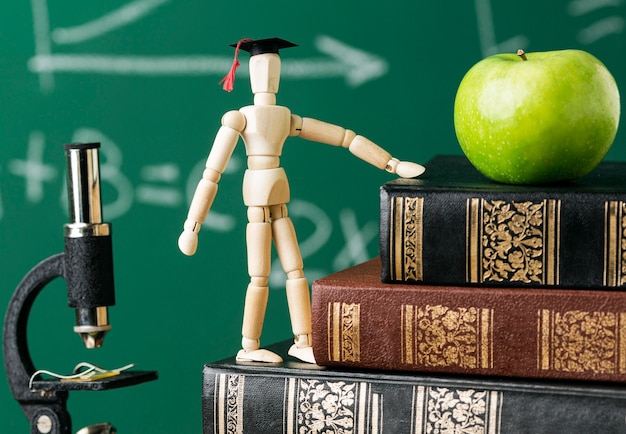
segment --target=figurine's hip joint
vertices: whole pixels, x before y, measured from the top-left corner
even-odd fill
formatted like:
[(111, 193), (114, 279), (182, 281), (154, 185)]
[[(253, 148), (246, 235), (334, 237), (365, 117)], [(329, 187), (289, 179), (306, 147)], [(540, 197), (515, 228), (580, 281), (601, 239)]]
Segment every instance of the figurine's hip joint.
[(290, 199), (290, 191), (286, 174), (283, 168), (274, 168), (270, 169), (254, 170), (249, 169), (245, 171), (243, 182), (243, 197), (245, 205), (250, 206), (265, 206), (288, 203)]

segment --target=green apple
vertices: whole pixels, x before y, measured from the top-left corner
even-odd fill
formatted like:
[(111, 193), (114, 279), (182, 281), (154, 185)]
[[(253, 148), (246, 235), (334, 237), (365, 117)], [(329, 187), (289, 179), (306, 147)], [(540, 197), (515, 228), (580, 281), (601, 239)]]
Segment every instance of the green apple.
[(620, 99), (616, 82), (605, 66), (594, 55), (578, 50), (564, 50), (547, 52), (525, 53), (521, 50), (516, 54), (497, 54), (481, 60), (468, 71), (459, 85), (454, 104), (454, 126), (460, 146), (471, 163), (488, 178), (499, 182), (515, 184), (536, 184), (576, 179), (592, 171), (604, 157), (614, 141), (620, 117)]

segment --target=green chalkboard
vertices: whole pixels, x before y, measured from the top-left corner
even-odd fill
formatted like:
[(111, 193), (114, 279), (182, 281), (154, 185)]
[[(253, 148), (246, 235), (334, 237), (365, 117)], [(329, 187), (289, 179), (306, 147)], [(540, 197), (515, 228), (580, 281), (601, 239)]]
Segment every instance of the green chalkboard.
[[(429, 2), (383, 1), (315, 1), (219, 2), (192, 0), (116, 0), (92, 2), (81, 0), (2, 1), (0, 16), (0, 306), (6, 306), (17, 283), (38, 261), (63, 250), (63, 226), (68, 220), (65, 201), (63, 144), (78, 141), (101, 142), (102, 193), (105, 220), (112, 223), (117, 305), (109, 310), (113, 328), (100, 350), (85, 350), (73, 332), (74, 314), (67, 306), (64, 283), (56, 280), (43, 291), (30, 316), (29, 342), (36, 367), (66, 373), (83, 359), (112, 369), (134, 362), (139, 370), (159, 370), (160, 380), (130, 388), (101, 392), (73, 392), (68, 402), (75, 428), (109, 420), (123, 433), (200, 433), (201, 365), (232, 354), (239, 349), (242, 300), (247, 283), (244, 236), (246, 214), (241, 197), (241, 178), (245, 165), (244, 147), (239, 145), (223, 177), (213, 211), (201, 233), (198, 253), (193, 257), (182, 256), (176, 244), (190, 199), (223, 113), (252, 103), (244, 56), (234, 91), (226, 94), (217, 83), (230, 67), (233, 50), (228, 45), (242, 38), (282, 37), (300, 45), (283, 53), (283, 72), (278, 102), (297, 114), (335, 123), (370, 138), (401, 159), (425, 162), (437, 153), (460, 154), (451, 120), (455, 91), (466, 70), (483, 57), (501, 51), (578, 48), (590, 51), (605, 63), (626, 93), (626, 6), (623, 2), (602, 0)], [(290, 138), (284, 148), (283, 163), (291, 178), (292, 200), (289, 210), (301, 243), (307, 276), (311, 280), (378, 255), (378, 197), (380, 185), (393, 178), (337, 148)], [(270, 299), (262, 342), (268, 344), (290, 335), (282, 272), (277, 262), (273, 264)], [(0, 381), (1, 432), (26, 432), (28, 425), (5, 382)], [(626, 161), (626, 136), (622, 128), (607, 159)]]

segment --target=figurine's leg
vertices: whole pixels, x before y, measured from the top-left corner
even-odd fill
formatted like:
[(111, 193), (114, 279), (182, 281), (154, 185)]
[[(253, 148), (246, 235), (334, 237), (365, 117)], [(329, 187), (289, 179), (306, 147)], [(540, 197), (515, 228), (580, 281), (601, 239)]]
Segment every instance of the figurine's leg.
[(287, 274), (286, 289), (289, 310), (295, 342), (289, 351), (290, 355), (309, 363), (315, 363), (312, 347), (311, 336), (312, 332), (311, 315), (311, 306), (308, 282), (304, 276), (303, 267), (303, 262), (292, 221), (287, 214), (287, 209), (285, 205), (270, 206), (272, 221), (272, 231), (274, 242), (282, 267)]
[(249, 207), (248, 212), (248, 224), (246, 230), (247, 253), (248, 259), (248, 271), (251, 279), (246, 292), (242, 330), (242, 348), (237, 355), (237, 359), (264, 362), (279, 362), (283, 360), (279, 356), (267, 350), (260, 349), (260, 340), (269, 293), (268, 283), (271, 266), (271, 240), (272, 240), (269, 210), (263, 207)]

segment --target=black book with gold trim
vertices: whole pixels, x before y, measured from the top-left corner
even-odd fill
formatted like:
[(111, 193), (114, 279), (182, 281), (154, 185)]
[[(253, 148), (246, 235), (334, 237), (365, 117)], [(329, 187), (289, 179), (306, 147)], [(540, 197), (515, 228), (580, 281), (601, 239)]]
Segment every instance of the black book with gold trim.
[(401, 433), (412, 434), (445, 432), (498, 434), (511, 433), (560, 433), (575, 434), (625, 432), (626, 388), (607, 383), (507, 380), (494, 377), (429, 375), (416, 373), (387, 372), (327, 369), (297, 361), (286, 354), (292, 340), (270, 348), (285, 358), (281, 364), (238, 362), (233, 358), (205, 365), (203, 372), (202, 414), (204, 434), (288, 434), (357, 433), (372, 434)]
[(420, 284), (449, 285), (510, 286), (622, 289), (626, 286), (626, 162), (603, 162), (590, 174), (577, 180), (547, 185), (509, 185), (490, 181), (478, 172), (464, 156), (436, 156), (426, 166), (426, 172), (419, 178), (394, 180), (381, 186), (380, 252), (382, 261), (382, 281)]

